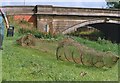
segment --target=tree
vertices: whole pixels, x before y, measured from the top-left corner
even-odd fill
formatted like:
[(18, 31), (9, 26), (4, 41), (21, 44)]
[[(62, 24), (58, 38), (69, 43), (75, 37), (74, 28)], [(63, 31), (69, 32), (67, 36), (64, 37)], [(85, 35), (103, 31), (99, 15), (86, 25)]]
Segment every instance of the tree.
[(115, 8), (120, 9), (120, 0), (106, 0), (106, 1), (108, 8)]

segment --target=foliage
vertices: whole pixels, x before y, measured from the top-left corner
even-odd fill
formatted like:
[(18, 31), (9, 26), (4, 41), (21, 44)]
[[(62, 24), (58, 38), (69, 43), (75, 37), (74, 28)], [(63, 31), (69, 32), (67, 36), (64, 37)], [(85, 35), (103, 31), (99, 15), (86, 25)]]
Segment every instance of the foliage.
[(54, 35), (53, 35), (49, 33), (45, 33), (32, 29), (32, 30), (25, 28), (21, 28), (17, 31), (21, 34), (26, 34), (31, 33), (32, 34), (37, 38), (43, 38), (47, 39), (56, 38), (58, 36)]
[(20, 28), (19, 30), (18, 28), (18, 32), (21, 34), (34, 33), (34, 31), (29, 29), (24, 28)]
[(97, 40), (99, 37), (104, 38), (105, 34), (102, 32), (98, 30), (94, 29), (94, 30), (80, 31), (73, 32), (67, 35), (76, 36), (77, 36), (87, 39), (94, 41), (98, 41)]
[(109, 8), (115, 8), (120, 9), (120, 1), (115, 1), (117, 2), (107, 2), (108, 9)]

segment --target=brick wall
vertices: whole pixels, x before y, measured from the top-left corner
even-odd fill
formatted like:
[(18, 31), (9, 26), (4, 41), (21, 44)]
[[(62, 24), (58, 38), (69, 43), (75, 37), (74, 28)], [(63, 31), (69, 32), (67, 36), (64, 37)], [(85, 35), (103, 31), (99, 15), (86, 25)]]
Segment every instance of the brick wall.
[(14, 20), (24, 20), (30, 23), (30, 25), (31, 23), (33, 27), (36, 27), (36, 16), (30, 15), (14, 15), (13, 18), (14, 16)]

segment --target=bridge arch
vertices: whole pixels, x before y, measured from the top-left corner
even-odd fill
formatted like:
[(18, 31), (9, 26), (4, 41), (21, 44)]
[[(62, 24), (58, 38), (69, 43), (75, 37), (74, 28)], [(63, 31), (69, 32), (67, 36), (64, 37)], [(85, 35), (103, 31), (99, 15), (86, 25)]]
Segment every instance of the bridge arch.
[(62, 34), (66, 34), (77, 31), (78, 28), (82, 27), (93, 24), (103, 23), (107, 23), (120, 24), (120, 21), (115, 20), (111, 20), (108, 18), (106, 19), (95, 19), (82, 22), (74, 25), (65, 29), (62, 33)]

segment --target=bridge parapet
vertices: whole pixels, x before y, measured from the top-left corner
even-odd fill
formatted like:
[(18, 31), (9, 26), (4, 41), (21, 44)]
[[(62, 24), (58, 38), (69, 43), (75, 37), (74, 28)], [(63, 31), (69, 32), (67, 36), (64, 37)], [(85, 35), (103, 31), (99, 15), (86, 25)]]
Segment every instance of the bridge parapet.
[(39, 14), (53, 14), (53, 6), (51, 5), (42, 5), (38, 6), (38, 5), (34, 8), (36, 8), (36, 13)]
[(34, 6), (7, 6), (3, 7), (3, 8), (7, 14), (8, 15), (19, 15), (26, 14), (24, 15), (28, 14), (32, 14), (31, 15), (35, 13), (35, 11)]
[(109, 9), (105, 9), (91, 8), (82, 8), (68, 7), (58, 7), (50, 5), (48, 6), (42, 6), (40, 5), (39, 7), (39, 5), (35, 8), (37, 8), (37, 14), (42, 14), (57, 15), (71, 15), (86, 16), (107, 16), (116, 17), (120, 17), (120, 13), (119, 15), (120, 10), (119, 10), (115, 9), (117, 10)]
[(120, 17), (120, 10), (106, 9), (90, 8), (84, 8), (68, 7), (60, 7), (49, 5), (38, 5), (34, 6), (6, 6), (2, 8), (6, 8), (5, 9), (8, 15), (15, 14), (13, 15), (20, 14), (35, 14), (42, 15), (40, 14), (55, 15), (71, 15), (78, 16), (76, 15), (81, 16), (105, 16), (109, 17), (107, 16), (114, 17)]

